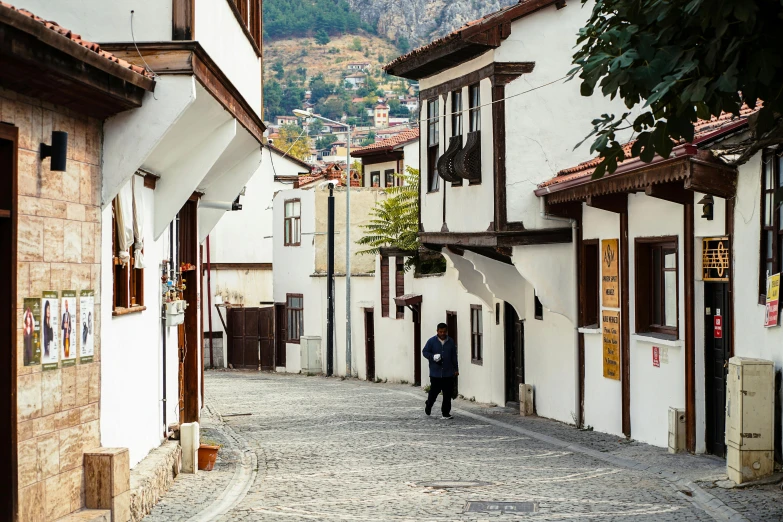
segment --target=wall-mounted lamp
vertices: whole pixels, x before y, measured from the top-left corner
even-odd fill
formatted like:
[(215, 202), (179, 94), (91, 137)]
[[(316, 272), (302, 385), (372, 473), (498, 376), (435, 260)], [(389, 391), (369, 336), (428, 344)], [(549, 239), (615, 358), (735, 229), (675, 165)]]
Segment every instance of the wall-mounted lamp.
[(66, 171), (68, 137), (68, 133), (63, 131), (52, 131), (51, 145), (41, 144), (41, 151), (40, 155), (42, 160), (51, 156), (50, 170), (62, 172)]
[(706, 195), (696, 204), (703, 205), (702, 210), (702, 218), (709, 221), (713, 220), (713, 216), (714, 200), (712, 195)]

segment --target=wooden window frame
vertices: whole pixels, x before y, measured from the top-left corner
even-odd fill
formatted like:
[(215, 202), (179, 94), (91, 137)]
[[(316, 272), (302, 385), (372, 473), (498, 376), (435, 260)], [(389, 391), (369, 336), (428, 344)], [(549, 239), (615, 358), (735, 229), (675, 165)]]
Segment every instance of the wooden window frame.
[[(469, 132), (481, 131), (481, 103), (480, 82), (471, 85), (468, 87), (469, 117)], [(477, 94), (475, 100), (473, 94)]]
[[(403, 258), (395, 258), (395, 296), (398, 297), (405, 295), (405, 286), (404, 282), (405, 270), (405, 263)], [(405, 306), (396, 306), (396, 319), (404, 319)]]
[(396, 175), (395, 169), (384, 169), (384, 174), (385, 188), (394, 187), (395, 183), (395, 173)]
[[(296, 247), (301, 246), (301, 201), (298, 197), (293, 199), (285, 200), (283, 209), (284, 215), (284, 246)], [(289, 203), (299, 203), (299, 213), (295, 216), (286, 216), (286, 207)], [(298, 237), (296, 242), (292, 241), (293, 237), (293, 223), (294, 221), (298, 222)]]
[(471, 305), (470, 323), (471, 325), (471, 363), (479, 365), (483, 365), (483, 311), (481, 305)]
[(539, 320), (543, 320), (543, 316), (544, 312), (543, 309), (543, 305), (538, 297), (534, 292), (534, 319)]
[(232, 12), (258, 57), (262, 57), (261, 49), (262, 45), (263, 27), (263, 0), (227, 0)]
[[(772, 151), (765, 151), (762, 160), (761, 170), (760, 210), (759, 273), (759, 298), (758, 303), (763, 306), (766, 302), (766, 291), (767, 273), (774, 274), (781, 272), (783, 257), (783, 223), (781, 216), (783, 212), (783, 207), (777, 210), (769, 208), (770, 203), (774, 205), (774, 192), (783, 185), (783, 155), (783, 148)], [(771, 223), (767, 224), (765, 219), (770, 211)], [(771, 252), (771, 257), (767, 256), (767, 252)]]
[[(635, 287), (636, 301), (635, 306), (636, 334), (652, 333), (670, 336), (674, 339), (679, 339), (679, 294), (680, 268), (678, 236), (666, 236), (665, 237), (635, 238), (634, 256), (635, 260)], [(653, 313), (656, 306), (653, 288), (654, 281), (653, 272), (656, 269), (652, 257), (654, 250), (662, 250), (672, 250), (675, 256), (675, 268), (666, 270), (662, 256), (661, 259), (661, 273), (668, 271), (675, 271), (675, 310), (676, 326), (672, 327), (655, 323)], [(659, 310), (662, 320), (665, 315), (665, 277), (660, 277), (661, 283)]]
[(112, 315), (118, 316), (141, 312), (147, 309), (144, 303), (144, 269), (135, 269), (134, 247), (132, 243), (129, 250), (129, 259), (127, 264), (123, 266), (117, 253), (117, 245), (118, 235), (115, 211), (115, 203), (113, 199), (112, 204), (112, 252), (113, 278)]
[(388, 256), (381, 256), (380, 263), (381, 302), (381, 309), (382, 317), (389, 318), (390, 300), (390, 287), (389, 289), (390, 281), (389, 272), (390, 268), (389, 265), (390, 261)]
[[(600, 245), (598, 239), (589, 239), (582, 242), (582, 267), (584, 271), (582, 277), (585, 277), (585, 294), (583, 297), (583, 303), (580, 303), (580, 307), (584, 310), (582, 318), (582, 326), (599, 328), (601, 308), (601, 284)], [(596, 252), (589, 252), (594, 249)], [(594, 281), (590, 282), (593, 277)]]
[[(463, 135), (463, 111), (462, 88), (451, 92), (451, 136), (454, 137)], [(464, 184), (461, 178), (456, 181), (451, 182), (451, 187), (459, 187)]]
[[(300, 340), (303, 332), (303, 317), (304, 305), (303, 294), (286, 293), (285, 310), (286, 315), (285, 338), (286, 336), (285, 342), (292, 344), (300, 344)], [(291, 321), (293, 317), (292, 313), (297, 315), (299, 329), (297, 330), (292, 328)], [(290, 299), (301, 299), (301, 307), (295, 307), (291, 306)], [(295, 335), (298, 337), (291, 337)]]
[(427, 169), (427, 185), (426, 189), (427, 193), (434, 193), (440, 190), (439, 174), (437, 168), (437, 163), (440, 156), (440, 122), (439, 99), (436, 97), (427, 101)]
[(379, 188), (381, 187), (380, 183), (381, 179), (381, 172), (379, 171), (371, 171), (370, 176), (371, 180), (370, 181), (370, 187), (373, 188)]

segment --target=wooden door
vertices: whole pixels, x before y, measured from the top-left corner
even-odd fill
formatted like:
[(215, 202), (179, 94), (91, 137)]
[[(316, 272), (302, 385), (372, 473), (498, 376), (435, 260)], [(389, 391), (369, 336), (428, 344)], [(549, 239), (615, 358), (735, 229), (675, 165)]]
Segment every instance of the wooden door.
[(457, 347), (459, 346), (458, 338), (457, 317), (457, 312), (447, 311), (446, 314), (446, 323), (448, 327), (448, 336), (451, 337)]
[(510, 304), (505, 303), (505, 368), (506, 402), (520, 402), (519, 389), (519, 385), (524, 383), (524, 323), (520, 320), (516, 311)]
[[(705, 348), (705, 371), (706, 429), (705, 433), (707, 452), (722, 457), (726, 455), (725, 437), (727, 368), (730, 355), (730, 333), (731, 324), (728, 287), (728, 283), (712, 282), (704, 282), (705, 306), (705, 322), (704, 342)], [(721, 333), (716, 337), (715, 320), (720, 315)]]
[(421, 338), (421, 304), (416, 304), (412, 306), (414, 325), (414, 385), (419, 386), (421, 385), (421, 368), (422, 350), (423, 348)]
[(375, 361), (374, 323), (374, 310), (370, 308), (364, 310), (365, 342), (366, 377), (368, 381), (375, 380), (376, 376)]
[(266, 371), (274, 371), (275, 367), (275, 360), (274, 315), (275, 311), (273, 307), (266, 307), (258, 309), (258, 334), (261, 370)]
[(286, 324), (285, 303), (277, 303), (274, 305), (275, 315), (274, 327), (275, 345), (275, 367), (286, 367), (286, 341), (285, 332)]
[(229, 363), (235, 368), (258, 369), (259, 365), (259, 308), (231, 308), (229, 315), (229, 325), (230, 333), (229, 337), (231, 346)]

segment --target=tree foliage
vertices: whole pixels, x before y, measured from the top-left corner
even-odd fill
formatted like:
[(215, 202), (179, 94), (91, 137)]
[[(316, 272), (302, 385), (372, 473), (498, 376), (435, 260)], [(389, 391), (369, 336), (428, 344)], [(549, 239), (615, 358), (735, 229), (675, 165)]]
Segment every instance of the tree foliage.
[(316, 141), (315, 147), (317, 150), (321, 150), (327, 148), (333, 143), (337, 141), (337, 137), (333, 134), (329, 134), (318, 138)]
[(308, 139), (303, 135), (301, 127), (294, 125), (282, 125), (279, 130), (279, 138), (276, 139), (274, 145), (279, 149), (298, 159), (303, 160), (309, 155)]
[(315, 40), (317, 44), (323, 46), (328, 44), (331, 40), (327, 32), (323, 29), (319, 29), (315, 35)]
[(755, 135), (760, 138), (779, 128), (783, 102), (783, 60), (781, 38), (783, 31), (782, 0), (596, 0), (587, 24), (580, 30), (571, 78), (579, 75), (582, 95), (590, 97), (596, 90), (613, 99), (619, 95), (629, 110), (620, 115), (604, 114), (592, 121), (594, 129), (585, 139), (594, 138), (590, 153), (598, 151), (603, 160), (595, 172), (594, 178), (613, 171), (624, 155), (616, 133), (632, 128), (636, 141), (631, 154), (649, 162), (657, 154), (668, 157), (676, 141), (694, 139), (694, 122), (727, 112), (738, 115), (743, 103), (754, 109), (759, 99), (764, 101), (755, 123)]
[(263, 5), (264, 31), (264, 38), (283, 38), (312, 36), (315, 31), (322, 30), (328, 35), (334, 35), (348, 33), (354, 33), (359, 29), (363, 29), (369, 32), (373, 31), (373, 27), (360, 21), (360, 16), (356, 13), (351, 11), (348, 3), (344, 0), (264, 0)]
[(357, 244), (370, 247), (358, 253), (377, 255), (382, 247), (390, 247), (417, 253), (419, 248), (418, 224), (419, 170), (407, 167), (405, 173), (396, 175), (404, 181), (403, 186), (385, 189), (389, 197), (378, 202), (370, 212), (370, 222), (362, 227), (365, 231), (365, 235), (358, 240)]

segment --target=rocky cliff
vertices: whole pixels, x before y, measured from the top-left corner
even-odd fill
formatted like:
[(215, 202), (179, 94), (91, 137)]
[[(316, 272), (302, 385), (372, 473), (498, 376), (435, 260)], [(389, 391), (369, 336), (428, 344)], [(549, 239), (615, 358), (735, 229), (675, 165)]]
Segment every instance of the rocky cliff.
[(398, 42), (403, 38), (415, 47), (442, 36), (470, 21), (509, 5), (515, 4), (519, 0), (348, 0), (353, 11), (360, 14), (362, 20), (376, 27), (379, 35)]

